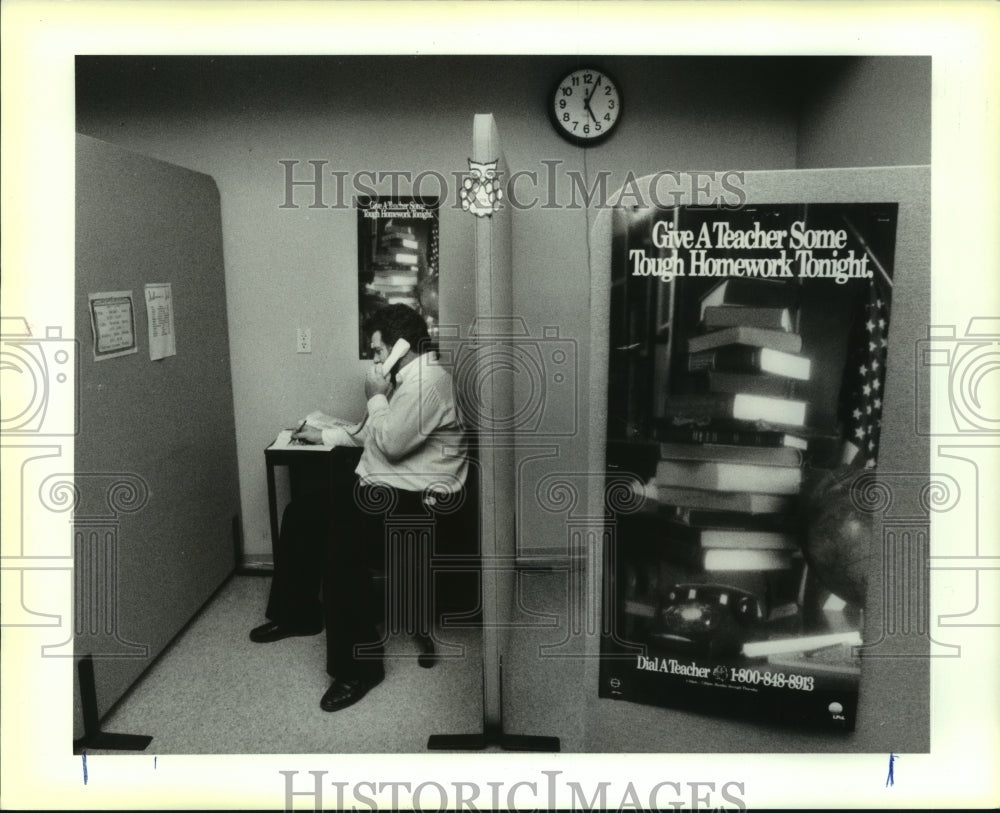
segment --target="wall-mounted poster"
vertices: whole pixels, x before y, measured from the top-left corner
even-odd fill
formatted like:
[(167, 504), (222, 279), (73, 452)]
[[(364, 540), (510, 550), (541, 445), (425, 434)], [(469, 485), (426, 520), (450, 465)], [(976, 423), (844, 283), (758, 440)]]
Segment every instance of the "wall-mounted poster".
[(439, 254), (438, 199), (426, 197), (365, 197), (357, 199), (358, 233), (359, 359), (371, 359), (373, 354), (362, 331), (367, 318), (379, 308), (392, 304), (402, 304), (412, 307), (424, 317), (432, 337), (437, 336), (439, 321)]
[[(601, 697), (836, 730), (853, 730), (858, 702), (867, 569), (873, 519), (852, 502), (852, 490), (877, 467), (886, 366), (898, 204), (759, 204), (735, 212), (692, 205), (629, 219), (626, 252), (619, 252), (613, 274), (610, 334), (617, 361), (609, 371), (608, 480), (628, 481), (644, 493), (640, 508), (616, 517), (614, 545), (609, 546), (605, 600), (616, 622), (602, 642)], [(660, 311), (665, 286), (671, 290), (669, 320)]]
[(93, 351), (95, 361), (136, 353), (137, 348), (134, 324), (134, 311), (131, 291), (93, 293), (89, 295), (89, 305), (94, 343)]
[(145, 285), (145, 293), (147, 313), (150, 360), (157, 360), (170, 356), (176, 355), (176, 345), (172, 299), (172, 287), (170, 283), (158, 283)]

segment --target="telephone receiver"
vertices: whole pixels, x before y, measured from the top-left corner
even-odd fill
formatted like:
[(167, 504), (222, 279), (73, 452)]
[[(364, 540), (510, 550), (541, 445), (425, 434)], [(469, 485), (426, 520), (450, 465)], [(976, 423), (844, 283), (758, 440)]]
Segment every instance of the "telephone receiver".
[(410, 344), (406, 339), (400, 338), (394, 344), (390, 353), (382, 364), (383, 376), (388, 379), (390, 377), (393, 366), (409, 352), (411, 348)]

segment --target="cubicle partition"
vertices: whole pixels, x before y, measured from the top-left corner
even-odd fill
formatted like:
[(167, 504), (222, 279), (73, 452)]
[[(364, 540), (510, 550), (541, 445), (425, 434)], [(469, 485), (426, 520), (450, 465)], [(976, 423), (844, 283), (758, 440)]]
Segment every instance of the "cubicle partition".
[(516, 597), (516, 439), (520, 426), (515, 399), (515, 377), (519, 366), (517, 344), (522, 337), (519, 322), (513, 311), (512, 218), (510, 206), (499, 206), (490, 211), (487, 173), (495, 171), (503, 178), (510, 175), (493, 114), (479, 114), (474, 117), (471, 163), (477, 164), (484, 193), (468, 210), (475, 231), (476, 309), (467, 340), (460, 344), (455, 370), (459, 398), (466, 402), (465, 420), (472, 431), (473, 462), (478, 472), (483, 649), (483, 731), (432, 735), (427, 747), (444, 750), (498, 748), (513, 750), (559, 750), (556, 738), (523, 736), (504, 730), (504, 715), (509, 701), (504, 699), (503, 655), (507, 650)]
[(84, 682), (76, 690), (74, 737), (80, 739), (86, 719), (91, 737), (96, 719), (105, 715), (234, 570), (240, 531), (240, 509), (219, 194), (212, 177), (78, 135), (76, 182), (76, 337), (79, 349), (79, 406), (73, 480), (75, 658)]

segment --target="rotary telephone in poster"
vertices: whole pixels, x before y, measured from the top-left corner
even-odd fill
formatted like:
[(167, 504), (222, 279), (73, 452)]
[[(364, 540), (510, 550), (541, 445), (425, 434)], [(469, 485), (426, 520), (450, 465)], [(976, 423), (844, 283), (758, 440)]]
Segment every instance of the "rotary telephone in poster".
[(730, 586), (711, 584), (675, 584), (668, 592), (657, 608), (650, 629), (651, 642), (675, 651), (716, 656), (738, 654), (744, 643), (763, 622), (764, 610), (762, 602), (754, 594)]

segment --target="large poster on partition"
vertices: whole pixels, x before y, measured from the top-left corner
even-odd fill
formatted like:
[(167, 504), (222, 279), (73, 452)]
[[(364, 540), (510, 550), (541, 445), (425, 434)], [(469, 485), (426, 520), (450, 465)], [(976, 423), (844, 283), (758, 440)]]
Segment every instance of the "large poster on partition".
[(873, 523), (850, 493), (878, 463), (882, 394), (893, 364), (886, 351), (890, 324), (897, 204), (803, 204), (755, 205), (738, 211), (691, 207), (622, 213), (618, 222), (625, 241), (612, 269), (608, 423), (608, 476), (641, 496), (611, 515), (603, 602), (612, 620), (602, 638), (601, 697), (836, 730), (853, 730), (857, 708), (867, 568)]
[(401, 303), (412, 307), (425, 318), (432, 338), (437, 335), (439, 322), (439, 202), (437, 198), (423, 197), (364, 197), (356, 200), (358, 220), (358, 297), (359, 319), (359, 359), (369, 359), (373, 357), (363, 330), (367, 317), (385, 305)]

